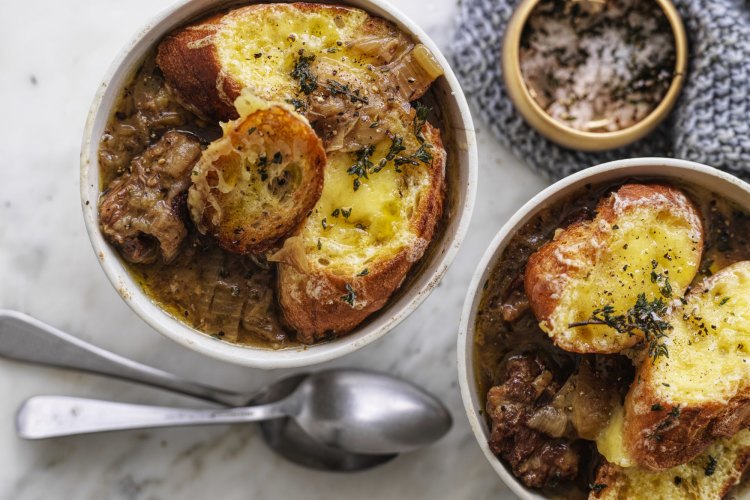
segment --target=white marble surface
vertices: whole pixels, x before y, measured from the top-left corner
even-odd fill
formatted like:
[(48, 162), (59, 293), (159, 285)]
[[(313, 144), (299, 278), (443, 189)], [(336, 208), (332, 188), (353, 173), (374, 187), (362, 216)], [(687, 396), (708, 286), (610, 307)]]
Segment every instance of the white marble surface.
[[(0, 361), (0, 498), (17, 500), (63, 498), (87, 499), (256, 498), (443, 498), (512, 498), (480, 453), (463, 414), (456, 378), (455, 339), (464, 294), (474, 267), (494, 233), (514, 211), (546, 184), (510, 155), (478, 124), (480, 179), (477, 205), (468, 238), (445, 280), (420, 309), (383, 340), (335, 363), (385, 370), (410, 379), (438, 395), (449, 407), (456, 423), (448, 436), (430, 449), (403, 456), (382, 467), (360, 474), (338, 475), (308, 471), (286, 463), (267, 449), (253, 426), (218, 427), (134, 432), (25, 443), (14, 435), (13, 412), (24, 399), (35, 394), (66, 394), (154, 404), (196, 404), (186, 398), (97, 377)], [(18, 309), (117, 353), (203, 381), (239, 388), (253, 388), (282, 375), (226, 365), (182, 348), (156, 333), (130, 311), (106, 279), (87, 240), (78, 201), (78, 156), (82, 130), (90, 102), (111, 59), (146, 19), (169, 4), (171, 0), (41, 0), (29, 2), (0, 1), (0, 91), (5, 116), (0, 121), (0, 297), (0, 308)], [(420, 24), (444, 48), (448, 45), (458, 0), (400, 0), (397, 5)]]

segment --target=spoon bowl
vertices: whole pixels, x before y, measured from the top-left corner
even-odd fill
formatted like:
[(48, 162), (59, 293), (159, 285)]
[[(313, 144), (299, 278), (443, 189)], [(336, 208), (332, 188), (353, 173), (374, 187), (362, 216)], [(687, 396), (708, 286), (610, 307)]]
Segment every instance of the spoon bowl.
[(439, 439), (448, 432), (452, 423), (451, 416), (437, 399), (411, 383), (377, 372), (355, 369), (335, 369), (314, 373), (302, 381), (289, 399), (292, 414), (299, 425), (307, 434), (324, 444), (356, 453), (381, 454), (408, 452), (422, 447)]
[[(392, 460), (398, 455), (393, 453), (387, 454), (364, 454), (348, 452), (321, 443), (313, 439), (292, 419), (287, 417), (267, 421), (259, 423), (262, 437), (268, 446), (288, 460), (299, 465), (313, 469), (336, 472), (355, 472), (372, 468)], [(296, 374), (281, 380), (264, 388), (249, 401), (248, 405), (256, 405), (272, 403), (288, 396), (294, 391), (307, 376), (307, 374)]]

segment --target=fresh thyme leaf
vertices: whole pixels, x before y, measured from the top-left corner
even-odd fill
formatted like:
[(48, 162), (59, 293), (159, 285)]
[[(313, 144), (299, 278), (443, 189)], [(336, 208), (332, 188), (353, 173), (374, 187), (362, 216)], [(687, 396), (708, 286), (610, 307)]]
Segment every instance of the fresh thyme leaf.
[(388, 152), (385, 157), (385, 161), (391, 161), (400, 153), (407, 148), (403, 145), (403, 137), (398, 135), (394, 135), (392, 139), (392, 143)]
[(259, 167), (263, 167), (267, 166), (268, 162), (268, 159), (266, 155), (265, 154), (261, 154), (258, 158), (257, 162), (257, 166)]
[(299, 82), (301, 91), (308, 96), (318, 88), (317, 77), (311, 72), (311, 62), (315, 60), (315, 54), (307, 55), (301, 54), (295, 65), (290, 75)]
[(339, 298), (341, 299), (352, 307), (353, 307), (357, 296), (354, 290), (351, 285), (347, 283), (345, 286), (347, 293)]
[(342, 208), (341, 211), (341, 213), (345, 219), (348, 219), (351, 214), (352, 210), (352, 207), (351, 207), (347, 210)]
[[(394, 157), (394, 165), (399, 166), (406, 164), (410, 164), (416, 166), (421, 162), (426, 164), (430, 164), (433, 158), (431, 153), (428, 150), (431, 146), (427, 144), (423, 144), (413, 153), (407, 157), (401, 156)], [(401, 171), (397, 169), (397, 171)]]
[(317, 241), (317, 249), (319, 250), (323, 249), (322, 248), (321, 240), (319, 238)]
[(337, 208), (333, 210), (331, 214), (332, 217), (338, 217), (340, 214), (340, 210), (341, 209)]
[(663, 296), (668, 298), (672, 296), (673, 289), (669, 280), (669, 277), (664, 274), (655, 272), (655, 270), (658, 265), (657, 260), (652, 260), (651, 263), (652, 269), (650, 273), (650, 279), (652, 283), (659, 283), (661, 287), (660, 291)]
[(661, 290), (662, 295), (665, 297), (671, 297), (672, 295), (672, 288), (668, 277), (665, 277), (663, 286)]
[(717, 461), (713, 456), (709, 455), (708, 460), (708, 462), (704, 470), (706, 476), (710, 476), (713, 475), (716, 470), (717, 465)]
[(369, 272), (368, 268), (365, 268), (356, 275), (359, 277), (365, 276), (369, 274)]
[(343, 95), (349, 98), (352, 103), (358, 103), (367, 104), (370, 102), (366, 97), (362, 97), (359, 90), (352, 91), (349, 86), (334, 80), (327, 80), (326, 88), (332, 96)]
[(663, 408), (659, 403), (657, 403), (653, 405), (652, 404), (651, 411), (662, 411), (663, 409)]
[(369, 128), (374, 129), (379, 127), (380, 123), (376, 121), (371, 124)]
[(271, 163), (278, 164), (282, 163), (283, 157), (282, 158), (282, 153), (279, 151), (277, 151), (274, 155)]
[(327, 218), (324, 217), (321, 222), (322, 227), (324, 230), (328, 228)]
[(248, 131), (248, 135), (252, 135), (257, 129), (256, 127), (251, 127)]
[(594, 484), (590, 484), (589, 486), (591, 490), (595, 493), (599, 493), (600, 492), (604, 489), (608, 487), (608, 485), (603, 483), (596, 483)]
[(360, 185), (360, 178), (368, 178), (369, 171), (373, 168), (373, 164), (370, 159), (375, 150), (375, 145), (370, 145), (362, 148), (354, 153), (357, 161), (346, 170), (351, 175), (355, 175), (354, 184), (354, 191), (357, 191)]
[(421, 102), (417, 101), (413, 104), (416, 112), (413, 122), (414, 134), (418, 141), (422, 143), (426, 140), (425, 139), (422, 133), (422, 130), (431, 111), (431, 108), (422, 104)]
[(720, 301), (719, 305), (722, 306), (727, 303), (730, 299), (730, 297), (725, 297)]
[(286, 102), (294, 106), (296, 112), (297, 111), (304, 110), (306, 109), (306, 105), (305, 101), (299, 99), (293, 98), (289, 99), (287, 99)]
[(426, 164), (431, 163), (433, 158), (432, 155), (428, 150), (431, 146), (430, 145), (422, 144), (418, 149), (413, 156), (418, 160)]

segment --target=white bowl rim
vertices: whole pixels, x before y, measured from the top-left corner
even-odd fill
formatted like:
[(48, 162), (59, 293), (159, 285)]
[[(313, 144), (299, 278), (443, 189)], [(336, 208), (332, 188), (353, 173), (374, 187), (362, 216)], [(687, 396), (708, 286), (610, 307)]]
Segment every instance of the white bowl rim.
[[(153, 303), (133, 281), (99, 231), (96, 217), (91, 215), (91, 201), (88, 196), (90, 171), (99, 166), (95, 155), (90, 154), (93, 129), (110, 82), (138, 44), (154, 29), (183, 8), (202, 0), (180, 0), (160, 12), (144, 25), (120, 51), (107, 71), (91, 105), (84, 130), (80, 160), (80, 184), (81, 202), (87, 233), (101, 266), (112, 285), (135, 313), (159, 333), (186, 347), (217, 359), (235, 364), (264, 369), (303, 367), (330, 361), (355, 351), (379, 339), (391, 331), (422, 304), (443, 278), (456, 256), (466, 235), (473, 211), (476, 197), (478, 166), (476, 135), (469, 107), (460, 85), (447, 60), (435, 43), (419, 26), (386, 0), (374, 0), (326, 1), (331, 4), (353, 4), (366, 11), (381, 11), (375, 15), (389, 17), (417, 40), (427, 46), (444, 70), (444, 76), (461, 123), (460, 147), (465, 148), (466, 161), (454, 166), (467, 169), (467, 179), (463, 204), (455, 207), (459, 219), (454, 232), (447, 238), (442, 255), (436, 256), (430, 266), (434, 270), (418, 289), (415, 284), (403, 293), (410, 299), (399, 308), (388, 312), (392, 315), (377, 329), (367, 331), (370, 325), (330, 342), (279, 350), (242, 346), (214, 340), (173, 318)], [(231, 0), (209, 0), (213, 7), (232, 6), (269, 2), (254, 0), (239, 2)], [(209, 12), (212, 7), (207, 7), (201, 12)], [(192, 18), (185, 16), (183, 23)], [(287, 3), (290, 0), (274, 0)], [(428, 274), (429, 268), (421, 271)]]
[[(629, 171), (646, 167), (669, 167), (697, 172), (718, 178), (741, 189), (750, 194), (750, 185), (733, 175), (706, 165), (686, 160), (656, 157), (645, 157), (628, 159), (615, 160), (587, 168), (562, 179), (544, 189), (527, 202), (505, 223), (494, 237), (477, 265), (468, 289), (462, 310), (457, 341), (457, 364), (459, 384), (464, 409), (474, 436), (487, 461), (505, 484), (522, 500), (542, 500), (546, 498), (537, 491), (527, 488), (518, 481), (499, 459), (489, 449), (483, 416), (479, 414), (473, 402), (476, 391), (474, 373), (469, 373), (469, 368), (474, 366), (469, 360), (472, 354), (475, 314), (481, 295), (480, 288), (488, 268), (495, 258), (500, 247), (509, 240), (515, 227), (546, 200), (556, 194), (578, 185), (587, 179), (606, 172), (618, 171), (623, 172), (618, 177), (627, 178)], [(651, 175), (656, 178), (670, 178), (655, 171)]]

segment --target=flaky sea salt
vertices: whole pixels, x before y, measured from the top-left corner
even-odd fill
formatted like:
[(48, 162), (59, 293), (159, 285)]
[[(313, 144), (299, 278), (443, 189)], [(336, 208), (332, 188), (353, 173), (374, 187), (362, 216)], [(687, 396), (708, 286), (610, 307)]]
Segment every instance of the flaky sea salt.
[(530, 15), (522, 36), (520, 55), (521, 71), (528, 89), (535, 100), (551, 117), (569, 127), (592, 132), (614, 131), (629, 127), (646, 117), (662, 100), (674, 77), (675, 57), (675, 43), (669, 23), (659, 5), (654, 0), (543, 0)]

